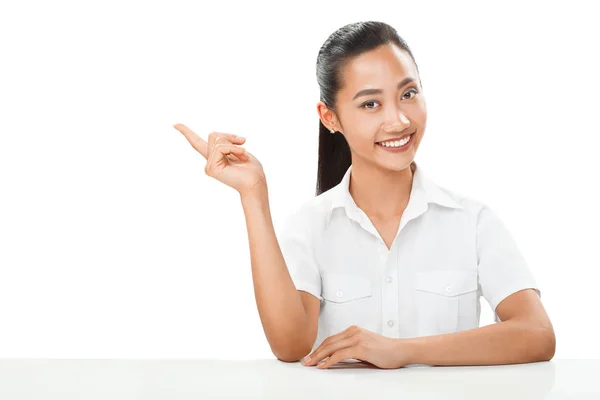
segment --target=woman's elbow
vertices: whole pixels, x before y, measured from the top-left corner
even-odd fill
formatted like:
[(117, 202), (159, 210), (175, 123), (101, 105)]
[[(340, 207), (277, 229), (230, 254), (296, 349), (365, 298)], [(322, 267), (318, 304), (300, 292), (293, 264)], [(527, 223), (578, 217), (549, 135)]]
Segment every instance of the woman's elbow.
[(278, 360), (285, 362), (298, 362), (303, 358), (310, 353), (310, 349), (307, 351), (301, 350), (299, 351), (294, 349), (290, 349), (286, 351), (279, 351), (277, 352), (273, 351), (273, 353)]
[(296, 341), (289, 341), (278, 346), (271, 346), (272, 352), (278, 360), (286, 362), (297, 362), (299, 361), (311, 352), (312, 346), (307, 343), (302, 344)]
[(539, 346), (535, 346), (538, 350), (535, 356), (535, 361), (550, 361), (554, 357), (556, 348), (556, 339), (554, 331), (552, 327), (543, 327), (545, 328), (538, 329), (536, 335), (536, 340)]

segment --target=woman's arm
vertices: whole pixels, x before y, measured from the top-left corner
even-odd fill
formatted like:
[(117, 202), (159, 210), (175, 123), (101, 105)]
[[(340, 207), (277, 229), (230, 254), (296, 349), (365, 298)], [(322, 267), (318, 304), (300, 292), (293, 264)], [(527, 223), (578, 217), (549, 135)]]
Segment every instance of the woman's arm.
[(243, 193), (241, 197), (248, 234), (250, 250), (252, 274), (256, 302), (265, 334), (274, 355), (279, 359), (285, 361), (297, 361), (310, 352), (317, 335), (318, 309), (319, 302), (316, 301), (317, 308), (311, 306), (308, 314), (305, 308), (300, 294), (296, 289), (287, 267), (275, 233), (270, 212), (267, 187), (266, 183), (250, 193)]
[(507, 364), (549, 361), (555, 354), (555, 337), (552, 325), (539, 298), (533, 289), (526, 289), (512, 294), (500, 303), (496, 310), (501, 322), (465, 331), (441, 335), (396, 340), (396, 354), (410, 364), (447, 365), (484, 365)]
[(182, 123), (173, 126), (182, 133), (195, 150), (199, 152), (207, 161), (205, 168), (206, 174), (237, 190), (240, 196), (244, 210), (249, 239), (254, 290), (259, 313), (265, 334), (273, 352), (280, 360), (296, 361), (310, 351), (317, 335), (319, 300), (314, 296), (303, 291), (302, 295), (296, 290), (275, 234), (270, 213), (266, 180), (262, 166), (256, 157), (240, 146), (246, 139), (233, 134), (217, 132), (210, 132), (207, 142)]

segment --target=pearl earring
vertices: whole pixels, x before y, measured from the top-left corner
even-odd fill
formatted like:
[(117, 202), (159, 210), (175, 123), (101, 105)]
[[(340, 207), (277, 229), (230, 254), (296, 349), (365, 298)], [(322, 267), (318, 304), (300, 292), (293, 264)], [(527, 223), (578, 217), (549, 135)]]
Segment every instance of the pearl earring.
[(332, 129), (329, 131), (333, 134), (336, 132), (334, 131), (336, 130)]

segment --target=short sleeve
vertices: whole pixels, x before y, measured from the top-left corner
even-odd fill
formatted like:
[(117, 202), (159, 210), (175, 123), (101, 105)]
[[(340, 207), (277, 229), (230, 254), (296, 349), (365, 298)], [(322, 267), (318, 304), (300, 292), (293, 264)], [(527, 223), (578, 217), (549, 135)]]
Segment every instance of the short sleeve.
[(277, 236), (280, 248), (291, 277), (297, 290), (306, 291), (322, 301), (321, 292), (321, 275), (315, 255), (314, 242), (314, 238), (310, 224), (310, 219), (298, 212), (287, 218)]
[(482, 294), (494, 311), (500, 302), (510, 295), (521, 290), (531, 288), (536, 290), (537, 294), (541, 297), (541, 293), (524, 257), (506, 226), (488, 206), (484, 205), (478, 216), (477, 225), (477, 251), (479, 282)]

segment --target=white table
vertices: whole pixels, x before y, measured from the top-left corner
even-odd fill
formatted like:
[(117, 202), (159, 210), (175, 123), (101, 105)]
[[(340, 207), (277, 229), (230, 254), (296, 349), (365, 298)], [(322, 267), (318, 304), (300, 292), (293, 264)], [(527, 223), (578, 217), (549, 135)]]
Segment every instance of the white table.
[(448, 367), (415, 366), (392, 370), (383, 370), (358, 362), (347, 362), (325, 370), (304, 366), (299, 363), (287, 363), (276, 360), (230, 361), (220, 360), (32, 360), (6, 359), (0, 361), (0, 400), (41, 399), (87, 399), (117, 400), (122, 399), (192, 399), (196, 400), (225, 398), (238, 399), (443, 399), (498, 399), (507, 400), (528, 399), (600, 399), (600, 360), (553, 360), (549, 362), (516, 365)]

